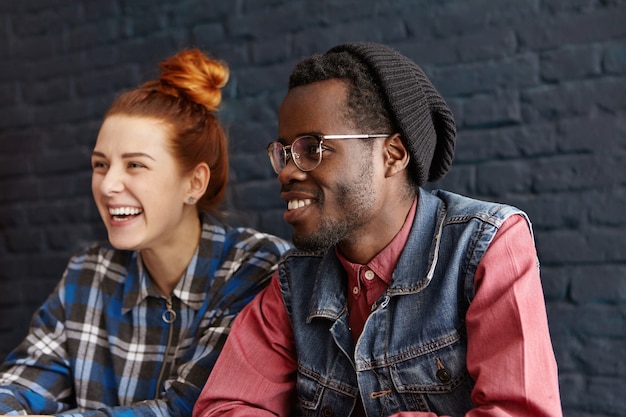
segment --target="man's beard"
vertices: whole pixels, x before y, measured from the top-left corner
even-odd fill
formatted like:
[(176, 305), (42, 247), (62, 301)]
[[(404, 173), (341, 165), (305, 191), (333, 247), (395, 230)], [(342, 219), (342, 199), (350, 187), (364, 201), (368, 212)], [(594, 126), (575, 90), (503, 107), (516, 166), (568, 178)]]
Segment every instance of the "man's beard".
[[(372, 178), (373, 172), (370, 164), (362, 164), (362, 174), (358, 182), (348, 181), (338, 187), (337, 197), (337, 206), (343, 215), (338, 218), (322, 218), (313, 233), (306, 235), (299, 235), (294, 233), (293, 240), (295, 246), (301, 250), (314, 252), (327, 250), (350, 236), (356, 230), (361, 227), (369, 221), (368, 213), (374, 204), (375, 198), (372, 188)], [(317, 200), (323, 214), (325, 202), (324, 198), (320, 196)]]

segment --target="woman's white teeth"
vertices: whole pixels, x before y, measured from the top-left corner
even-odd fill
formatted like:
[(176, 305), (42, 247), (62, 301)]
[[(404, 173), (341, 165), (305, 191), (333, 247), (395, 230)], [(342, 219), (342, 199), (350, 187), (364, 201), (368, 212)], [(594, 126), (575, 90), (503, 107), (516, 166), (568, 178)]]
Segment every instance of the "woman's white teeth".
[(109, 211), (110, 215), (116, 216), (129, 215), (136, 215), (141, 213), (143, 211), (139, 208), (131, 207), (119, 207), (117, 208), (109, 208)]
[(288, 203), (288, 209), (291, 210), (297, 209), (311, 204), (311, 199), (306, 199), (302, 200), (290, 200)]

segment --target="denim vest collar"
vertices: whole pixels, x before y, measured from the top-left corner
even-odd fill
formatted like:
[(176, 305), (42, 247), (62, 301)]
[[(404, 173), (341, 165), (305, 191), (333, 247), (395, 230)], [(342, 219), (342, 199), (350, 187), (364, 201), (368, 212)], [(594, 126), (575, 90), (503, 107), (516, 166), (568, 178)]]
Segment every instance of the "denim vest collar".
[[(412, 248), (411, 253), (403, 252), (394, 271), (392, 281), (387, 291), (386, 296), (415, 293), (423, 289), (432, 278), (434, 268), (438, 259), (438, 249), (445, 216), (445, 206), (440, 199), (420, 188), (418, 196), (418, 202), (414, 222), (406, 246)], [(336, 279), (336, 271), (343, 271), (343, 267), (337, 258), (333, 248), (325, 252), (315, 278), (316, 285), (312, 295), (307, 322), (317, 317), (321, 317), (336, 320), (343, 314), (347, 304), (344, 294), (345, 290), (345, 281)], [(414, 256), (413, 253), (429, 253), (428, 262)], [(415, 276), (423, 277), (416, 282)], [(412, 270), (411, 274), (404, 273)]]

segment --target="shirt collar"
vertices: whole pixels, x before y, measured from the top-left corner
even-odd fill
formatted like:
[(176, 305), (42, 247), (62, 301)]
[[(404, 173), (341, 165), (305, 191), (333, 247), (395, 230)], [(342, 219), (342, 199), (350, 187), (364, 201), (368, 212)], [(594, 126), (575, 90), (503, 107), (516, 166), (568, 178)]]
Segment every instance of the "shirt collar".
[[(151, 281), (148, 272), (144, 267), (141, 255), (138, 251), (134, 251), (131, 257), (124, 289), (123, 306), (122, 314), (124, 314), (136, 307), (148, 297), (167, 298), (158, 291), (156, 287)], [(197, 311), (201, 308), (204, 298), (204, 292), (206, 288), (207, 271), (197, 271), (199, 252), (200, 245), (198, 246), (185, 271), (173, 291), (173, 296), (177, 297), (183, 303)]]
[[(370, 261), (366, 266), (370, 269), (387, 284), (391, 283), (393, 272), (409, 237), (416, 211), (417, 203), (417, 196), (413, 202), (402, 227), (389, 244)], [(350, 276), (357, 276), (360, 269), (363, 265), (353, 263), (346, 259), (336, 246), (335, 249), (336, 255)]]

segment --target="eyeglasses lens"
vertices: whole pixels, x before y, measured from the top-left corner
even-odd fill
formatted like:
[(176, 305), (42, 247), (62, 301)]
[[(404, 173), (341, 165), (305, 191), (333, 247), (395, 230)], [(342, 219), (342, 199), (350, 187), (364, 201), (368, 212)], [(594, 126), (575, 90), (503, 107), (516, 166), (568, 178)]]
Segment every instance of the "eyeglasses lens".
[(268, 154), (270, 158), (271, 164), (275, 172), (278, 173), (284, 168), (286, 162), (286, 158), (285, 151), (283, 145), (277, 142), (272, 142), (268, 148)]
[(297, 166), (303, 171), (310, 171), (317, 167), (321, 161), (322, 155), (320, 143), (321, 143), (319, 139), (313, 136), (304, 136), (296, 139), (291, 146), (292, 155)]

